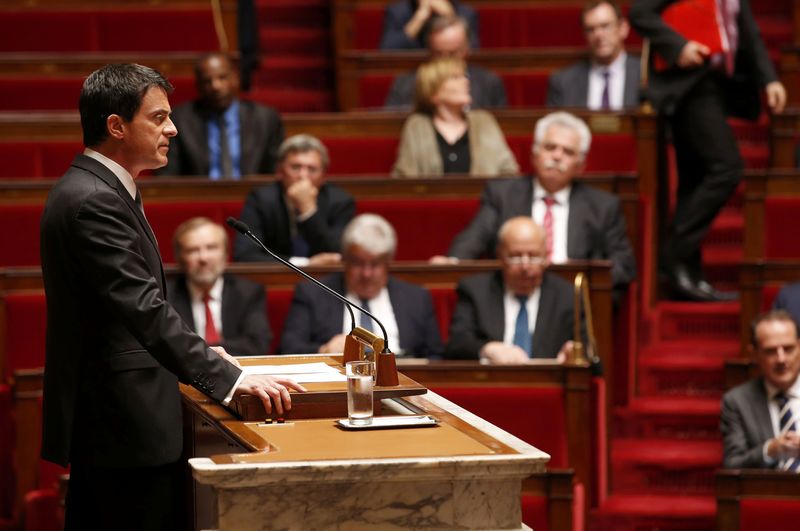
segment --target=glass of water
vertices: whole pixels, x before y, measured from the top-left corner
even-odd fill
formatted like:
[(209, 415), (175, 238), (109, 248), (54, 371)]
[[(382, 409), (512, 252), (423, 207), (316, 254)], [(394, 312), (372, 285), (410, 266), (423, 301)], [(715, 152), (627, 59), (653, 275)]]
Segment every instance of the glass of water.
[(352, 361), (346, 363), (347, 390), (348, 412), (348, 420), (351, 425), (371, 425), (373, 416), (373, 395), (374, 373), (374, 364), (369, 361)]

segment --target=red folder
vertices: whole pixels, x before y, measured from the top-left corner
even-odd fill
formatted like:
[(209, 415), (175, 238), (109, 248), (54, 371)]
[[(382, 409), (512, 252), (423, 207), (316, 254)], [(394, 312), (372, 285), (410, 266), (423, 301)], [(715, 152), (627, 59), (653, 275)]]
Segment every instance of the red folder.
[[(687, 39), (695, 41), (705, 45), (710, 49), (711, 55), (725, 52), (718, 22), (718, 8), (716, 0), (681, 0), (670, 5), (662, 11), (661, 15), (664, 22), (678, 33)], [(663, 71), (671, 66), (662, 58), (656, 54), (654, 60), (654, 66), (657, 71)]]

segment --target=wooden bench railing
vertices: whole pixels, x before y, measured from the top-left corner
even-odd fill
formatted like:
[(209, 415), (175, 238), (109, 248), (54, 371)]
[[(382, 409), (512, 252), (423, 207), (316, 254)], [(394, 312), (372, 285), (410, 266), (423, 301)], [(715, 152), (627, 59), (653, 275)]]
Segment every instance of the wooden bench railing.
[(794, 527), (800, 517), (800, 475), (769, 470), (743, 470), (719, 470), (716, 475), (717, 527), (718, 531), (758, 531), (764, 529), (777, 529)]

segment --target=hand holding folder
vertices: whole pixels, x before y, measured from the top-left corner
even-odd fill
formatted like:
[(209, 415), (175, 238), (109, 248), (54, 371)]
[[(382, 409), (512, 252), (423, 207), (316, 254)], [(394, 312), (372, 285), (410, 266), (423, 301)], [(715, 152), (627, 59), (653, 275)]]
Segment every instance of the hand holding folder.
[[(706, 57), (725, 51), (718, 21), (718, 8), (716, 0), (680, 0), (667, 7), (661, 14), (663, 21), (674, 30), (688, 40), (697, 42), (705, 46), (707, 50)], [(672, 66), (659, 56), (655, 54), (654, 63), (654, 68), (658, 71), (666, 70)]]

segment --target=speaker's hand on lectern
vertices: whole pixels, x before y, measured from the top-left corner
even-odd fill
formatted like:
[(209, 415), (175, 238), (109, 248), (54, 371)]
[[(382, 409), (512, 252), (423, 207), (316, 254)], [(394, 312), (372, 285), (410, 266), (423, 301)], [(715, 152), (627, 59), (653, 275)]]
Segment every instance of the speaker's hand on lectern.
[(261, 399), (267, 414), (272, 413), (274, 403), (275, 413), (280, 415), (287, 411), (291, 410), (291, 397), (288, 389), (293, 389), (300, 392), (305, 392), (306, 390), (303, 386), (292, 380), (287, 378), (276, 378), (265, 375), (248, 375), (243, 378), (236, 389), (235, 395), (248, 394), (257, 396)]

